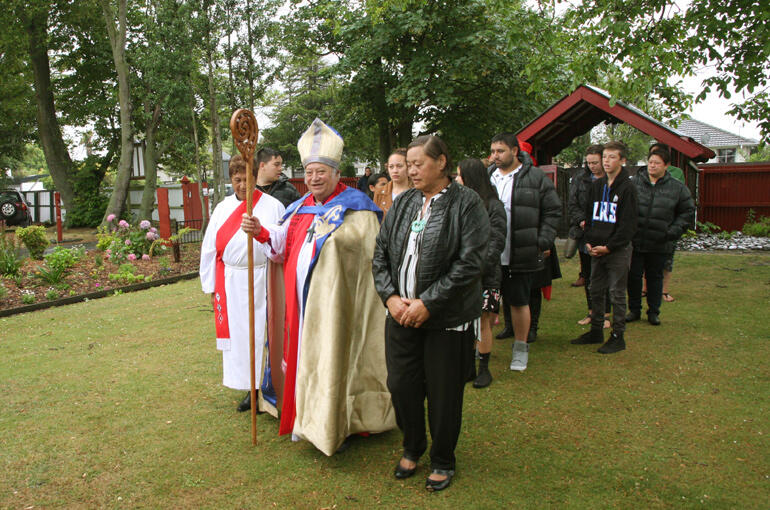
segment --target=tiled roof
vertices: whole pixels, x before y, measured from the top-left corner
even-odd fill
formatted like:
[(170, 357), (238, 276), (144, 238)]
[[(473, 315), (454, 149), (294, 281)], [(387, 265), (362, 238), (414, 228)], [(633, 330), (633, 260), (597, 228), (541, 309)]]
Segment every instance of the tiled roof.
[(726, 147), (749, 146), (754, 146), (758, 145), (758, 141), (742, 137), (729, 132), (722, 129), (694, 119), (685, 119), (680, 122), (677, 128), (680, 132), (698, 142), (709, 147)]

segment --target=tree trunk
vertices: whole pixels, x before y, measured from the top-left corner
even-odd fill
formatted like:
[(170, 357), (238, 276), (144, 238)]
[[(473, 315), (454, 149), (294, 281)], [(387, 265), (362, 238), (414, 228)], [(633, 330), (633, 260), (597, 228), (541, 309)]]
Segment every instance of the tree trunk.
[[(156, 104), (146, 123), (145, 134), (144, 166), (145, 168), (145, 181), (140, 209), (140, 219), (144, 219), (151, 220), (153, 209), (154, 211), (157, 174), (157, 164), (158, 156), (156, 136), (159, 125), (160, 117), (160, 105)], [(144, 109), (149, 113), (150, 106), (147, 102)]]
[(35, 92), (37, 107), (36, 113), (39, 139), (43, 150), (49, 171), (56, 189), (60, 193), (64, 208), (72, 211), (74, 196), (74, 190), (69, 178), (72, 172), (73, 165), (62, 136), (56, 114), (50, 75), (50, 63), (48, 55), (47, 39), (48, 9), (40, 9), (33, 12), (23, 12), (20, 7), (19, 16), (24, 24), (28, 37), (30, 63), (33, 71)]
[(387, 166), (387, 160), (390, 154), (392, 148), (391, 139), (391, 134), (389, 122), (387, 117), (378, 119), (378, 137), (380, 169), (384, 172)]
[(247, 48), (248, 56), (247, 62), (248, 64), (247, 73), (249, 85), (249, 107), (252, 112), (254, 109), (254, 73), (253, 50), (253, 37), (251, 23), (251, 17), (252, 9), (250, 0), (246, 0), (246, 13), (248, 41), (248, 50)]
[(118, 88), (120, 112), (121, 142), (121, 151), (117, 174), (112, 194), (111, 194), (103, 222), (109, 214), (114, 214), (119, 218), (123, 212), (130, 181), (130, 172), (133, 150), (133, 136), (131, 120), (131, 102), (129, 84), (129, 68), (125, 56), (125, 51), (127, 24), (127, 0), (118, 0), (118, 23), (116, 27), (114, 11), (110, 0), (100, 0), (108, 31), (115, 66), (118, 78)]
[(196, 113), (191, 104), (191, 116), (194, 147), (194, 157), (198, 182), (199, 184), (199, 199), (201, 203), (202, 217), (203, 215), (202, 221), (201, 232), (205, 232), (209, 219), (209, 212), (203, 194), (203, 173), (200, 159), (198, 135), (197, 130), (197, 124)]
[(216, 92), (214, 81), (213, 45), (211, 29), (211, 18), (209, 15), (207, 26), (207, 40), (206, 51), (208, 78), (209, 100), (210, 119), (212, 132), (212, 171), (213, 189), (214, 193), (212, 199), (213, 206), (216, 206), (225, 196), (225, 189), (222, 168), (222, 142), (219, 118), (217, 109)]

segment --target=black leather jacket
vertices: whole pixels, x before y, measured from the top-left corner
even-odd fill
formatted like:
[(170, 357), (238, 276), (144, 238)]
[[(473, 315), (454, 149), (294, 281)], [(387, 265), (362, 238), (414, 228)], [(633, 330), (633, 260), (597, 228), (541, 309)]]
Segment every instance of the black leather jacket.
[[(444, 329), (460, 325), (480, 316), (482, 303), (481, 275), (490, 231), (488, 214), (479, 196), (472, 190), (452, 182), (443, 198), (435, 202), (424, 231), (417, 270), (417, 294), (430, 313), (430, 317), (421, 327), (428, 329)], [(399, 195), (383, 221), (377, 240), (373, 260), (373, 272), (376, 288), (384, 304), (391, 295), (401, 295), (398, 273), (408, 241), (411, 225), (423, 203), (420, 190), (412, 189)]]

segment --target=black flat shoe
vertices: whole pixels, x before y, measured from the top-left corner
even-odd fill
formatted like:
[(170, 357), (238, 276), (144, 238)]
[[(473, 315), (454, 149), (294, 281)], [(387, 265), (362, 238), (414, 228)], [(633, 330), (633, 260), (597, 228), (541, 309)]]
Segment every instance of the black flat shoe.
[(503, 339), (507, 338), (512, 337), (514, 336), (514, 332), (513, 329), (505, 327), (501, 332), (496, 335), (496, 339)]
[(426, 490), (433, 492), (440, 491), (448, 487), (456, 471), (452, 470), (433, 469), (431, 474), (445, 475), (447, 477), (443, 480), (438, 481), (427, 478), (426, 480)]
[[(415, 474), (417, 469), (417, 464), (414, 468), (408, 469), (401, 466), (401, 461), (400, 459), (395, 468), (394, 473), (395, 478), (400, 479), (405, 479), (410, 477)], [(406, 457), (402, 457), (408, 460), (412, 460)]]
[(250, 392), (247, 392), (245, 397), (238, 406), (237, 409), (238, 412), (242, 412), (249, 411), (251, 408), (251, 396)]

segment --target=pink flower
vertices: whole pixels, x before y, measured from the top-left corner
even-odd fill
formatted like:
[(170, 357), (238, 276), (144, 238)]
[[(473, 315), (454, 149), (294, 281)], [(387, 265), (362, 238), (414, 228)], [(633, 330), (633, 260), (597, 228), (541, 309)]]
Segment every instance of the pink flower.
[(142, 230), (146, 230), (150, 228), (151, 224), (150, 221), (146, 220), (142, 220), (139, 225), (139, 226)]
[(96, 283), (95, 286), (96, 287), (100, 287), (100, 283)]
[(104, 252), (108, 255), (107, 256), (111, 255), (112, 251), (111, 249), (108, 249)]
[(136, 259), (136, 255), (132, 253), (131, 253), (126, 257), (131, 261), (135, 261)]
[(115, 220), (116, 216), (115, 214), (111, 214), (107, 216), (106, 220), (107, 222), (111, 222)]
[(126, 239), (125, 241), (125, 245), (128, 246), (132, 245), (131, 244), (131, 240), (130, 239)]
[(156, 239), (156, 234), (152, 232), (147, 232), (146, 234), (146, 238), (148, 241), (152, 241)]
[(125, 229), (129, 228), (129, 223), (124, 220), (120, 220), (118, 224), (119, 227)]
[(150, 260), (150, 256), (147, 254), (143, 254), (142, 256), (142, 260)]
[(157, 233), (157, 229), (154, 227), (152, 227), (148, 230), (153, 233)]

